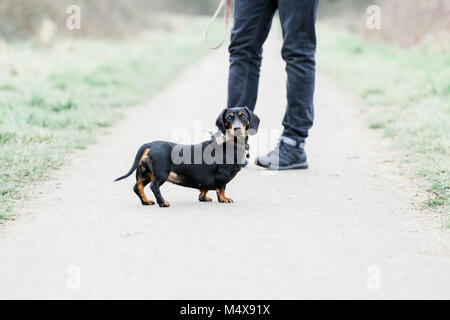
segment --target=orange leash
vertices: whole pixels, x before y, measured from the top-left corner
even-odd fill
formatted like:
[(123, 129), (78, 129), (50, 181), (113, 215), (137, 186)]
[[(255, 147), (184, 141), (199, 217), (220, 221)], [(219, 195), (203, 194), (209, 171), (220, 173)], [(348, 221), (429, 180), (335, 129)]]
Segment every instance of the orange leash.
[[(231, 16), (232, 6), (232, 0), (221, 0), (217, 9), (209, 23), (206, 30), (205, 35), (205, 43), (207, 47), (215, 50), (221, 47), (225, 41), (228, 33)], [(225, 28), (223, 37), (221, 41), (216, 45), (212, 47), (209, 46), (208, 35), (209, 37), (209, 32), (216, 18), (217, 18), (221, 11), (225, 6)]]

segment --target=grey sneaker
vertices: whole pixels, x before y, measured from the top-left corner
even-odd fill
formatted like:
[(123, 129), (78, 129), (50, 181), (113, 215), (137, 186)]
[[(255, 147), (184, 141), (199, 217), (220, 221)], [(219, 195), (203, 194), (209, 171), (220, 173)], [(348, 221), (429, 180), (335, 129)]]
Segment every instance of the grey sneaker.
[(299, 143), (292, 139), (291, 138), (282, 136), (279, 142), (275, 148), (270, 152), (264, 156), (257, 157), (256, 161), (256, 165), (269, 169), (276, 170), (306, 169), (308, 168), (307, 158), (306, 154), (304, 150), (304, 143)]

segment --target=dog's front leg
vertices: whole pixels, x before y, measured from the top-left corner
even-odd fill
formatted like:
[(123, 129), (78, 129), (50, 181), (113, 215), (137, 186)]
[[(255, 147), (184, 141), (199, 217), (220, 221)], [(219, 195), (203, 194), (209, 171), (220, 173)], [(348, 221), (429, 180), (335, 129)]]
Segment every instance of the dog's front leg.
[(227, 198), (225, 195), (225, 187), (221, 188), (217, 188), (216, 191), (219, 203), (233, 203), (233, 200), (231, 198)]
[(201, 190), (198, 198), (200, 202), (210, 202), (213, 200), (207, 196), (208, 190)]

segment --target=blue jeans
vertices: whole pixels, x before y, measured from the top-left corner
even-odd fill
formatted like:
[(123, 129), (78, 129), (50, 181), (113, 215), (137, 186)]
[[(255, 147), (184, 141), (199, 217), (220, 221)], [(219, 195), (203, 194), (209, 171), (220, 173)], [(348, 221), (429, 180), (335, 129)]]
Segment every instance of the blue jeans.
[(313, 124), (314, 116), (313, 99), (315, 83), (315, 62), (316, 40), (315, 25), (317, 9), (319, 0), (235, 0), (234, 22), (229, 49), (230, 57), (230, 64), (228, 90), (228, 108), (248, 106), (253, 112), (256, 105), (262, 55), (262, 48), (270, 30), (274, 14), (278, 8), (282, 28), (283, 38), (282, 57), (286, 63), (287, 81), (287, 107), (283, 122), (284, 130), (283, 135), (291, 138), (300, 143), (304, 141)]

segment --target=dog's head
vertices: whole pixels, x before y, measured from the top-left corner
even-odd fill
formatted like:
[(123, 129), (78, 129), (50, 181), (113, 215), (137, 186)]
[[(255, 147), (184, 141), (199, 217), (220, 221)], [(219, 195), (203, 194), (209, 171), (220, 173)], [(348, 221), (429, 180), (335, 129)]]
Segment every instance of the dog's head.
[(217, 119), (216, 124), (224, 135), (227, 131), (233, 136), (242, 136), (253, 135), (257, 133), (260, 121), (259, 117), (254, 114), (250, 109), (246, 107), (240, 108), (232, 108), (224, 109), (221, 113)]

